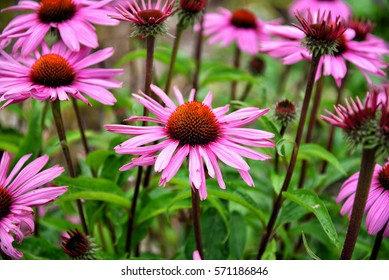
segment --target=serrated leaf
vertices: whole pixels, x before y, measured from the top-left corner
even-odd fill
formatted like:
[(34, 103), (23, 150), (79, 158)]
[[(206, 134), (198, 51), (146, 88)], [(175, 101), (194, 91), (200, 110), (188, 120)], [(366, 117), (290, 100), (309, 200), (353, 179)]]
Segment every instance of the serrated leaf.
[(328, 162), (336, 168), (337, 170), (345, 175), (347, 175), (346, 171), (344, 169), (336, 157), (331, 153), (321, 146), (316, 144), (302, 144), (299, 149), (298, 158), (298, 159), (303, 160), (307, 160), (309, 161), (315, 158), (327, 161)]
[(340, 248), (340, 244), (337, 233), (331, 218), (325, 205), (320, 199), (317, 194), (309, 190), (293, 190), (295, 191), (284, 192), (283, 195), (286, 198), (302, 206), (308, 210), (308, 211), (313, 213), (319, 221), (324, 231), (328, 237), (331, 241), (336, 247), (338, 249)]

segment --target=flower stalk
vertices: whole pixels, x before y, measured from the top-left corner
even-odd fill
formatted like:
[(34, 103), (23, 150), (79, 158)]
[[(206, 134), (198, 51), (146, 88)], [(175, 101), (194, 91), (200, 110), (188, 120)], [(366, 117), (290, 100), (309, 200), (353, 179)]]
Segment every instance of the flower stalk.
[[(125, 250), (127, 254), (127, 258), (131, 256), (132, 242), (132, 237), (134, 226), (134, 221), (136, 213), (136, 209), (140, 188), (142, 181), (143, 166), (138, 166), (137, 176), (131, 207), (129, 211), (127, 230), (127, 237), (126, 241)], [(151, 96), (152, 92), (150, 86), (152, 82), (154, 53), (155, 41), (155, 36), (147, 36), (146, 39), (146, 58), (145, 89), (144, 91), (147, 96)], [(145, 175), (144, 182), (144, 186), (148, 185), (150, 180), (151, 172), (151, 168)], [(148, 110), (144, 107), (143, 115), (146, 116), (148, 115)], [(147, 126), (147, 122), (143, 122), (141, 126)]]
[(196, 247), (202, 259), (204, 259), (203, 251), (203, 247), (201, 234), (200, 217), (200, 203), (199, 192), (193, 185), (192, 187), (192, 215), (194, 230), (195, 239)]
[[(317, 82), (314, 97), (313, 104), (311, 110), (310, 119), (309, 117), (308, 127), (305, 139), (305, 143), (311, 143), (318, 113), (320, 105), (324, 83), (324, 80), (323, 75)], [(298, 186), (299, 189), (303, 188), (304, 183), (308, 166), (308, 161), (303, 159)]]
[(278, 196), (273, 205), (273, 209), (269, 221), (265, 230), (263, 231), (261, 240), (258, 251), (257, 257), (258, 261), (262, 256), (266, 249), (268, 243), (272, 234), (274, 226), (283, 202), (283, 198), (282, 194), (287, 191), (293, 174), (301, 141), (305, 122), (312, 93), (313, 87), (315, 82), (315, 78), (320, 58), (319, 54), (313, 56), (311, 62), (308, 78), (305, 94), (298, 127), (295, 140), (295, 147), (293, 150), (284, 182), (283, 183), (281, 190)]
[(376, 160), (375, 157), (376, 152), (376, 148), (369, 149), (365, 147), (362, 152), (361, 166), (360, 171), (357, 187), (355, 198), (353, 205), (351, 217), (344, 244), (340, 259), (345, 260), (350, 260), (352, 256), (358, 236), (362, 220), (367, 199), (372, 179), (372, 177)]
[[(71, 178), (75, 178), (75, 173), (68, 144), (66, 138), (66, 134), (62, 118), (59, 99), (55, 99), (51, 104), (52, 112), (56, 127), (58, 136), (65, 159), (69, 175)], [(85, 217), (81, 200), (78, 199), (76, 202), (78, 211), (80, 218), (83, 230), (86, 235), (88, 235), (88, 229)]]
[[(235, 50), (234, 54), (233, 65), (235, 69), (239, 69), (240, 67), (241, 55), (241, 51), (238, 46), (235, 46)], [(236, 95), (238, 83), (237, 81), (233, 81), (231, 84), (231, 87), (230, 100), (234, 100), (236, 99)]]
[(376, 260), (378, 256), (383, 239), (383, 235), (386, 227), (388, 225), (385, 225), (382, 229), (376, 236), (374, 244), (370, 258), (370, 260)]

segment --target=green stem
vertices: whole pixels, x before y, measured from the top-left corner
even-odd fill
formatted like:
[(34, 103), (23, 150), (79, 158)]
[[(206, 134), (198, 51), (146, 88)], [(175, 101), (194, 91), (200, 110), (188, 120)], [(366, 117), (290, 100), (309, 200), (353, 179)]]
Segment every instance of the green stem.
[(182, 25), (183, 24), (179, 22), (177, 25), (176, 33), (173, 47), (170, 61), (167, 78), (165, 88), (165, 92), (168, 96), (170, 89), (172, 80), (174, 69), (175, 64), (179, 46), (183, 31), (184, 31), (184, 29)]
[[(129, 211), (128, 221), (127, 228), (127, 237), (125, 246), (125, 250), (129, 258), (131, 256), (132, 242), (132, 236), (134, 227), (134, 223), (136, 212), (136, 207), (138, 199), (141, 184), (142, 180), (143, 166), (138, 166), (137, 177), (131, 207)], [(145, 94), (155, 99), (155, 94), (151, 95), (152, 94), (150, 86), (152, 81), (153, 71), (154, 50), (155, 44), (155, 37), (151, 36), (146, 38), (146, 58), (145, 81)], [(144, 116), (148, 116), (148, 112), (146, 108), (144, 108)], [(145, 126), (147, 125), (147, 122), (143, 122), (142, 125)]]
[[(275, 154), (274, 169), (276, 174), (280, 173), (279, 172), (279, 155), (276, 149)], [(281, 138), (283, 136), (285, 132), (287, 127), (284, 125), (283, 124), (280, 130), (280, 134)]]
[(244, 90), (242, 95), (240, 99), (240, 101), (245, 101), (249, 94), (253, 86), (253, 84), (251, 83), (247, 83)]
[(363, 148), (362, 155), (361, 164), (357, 187), (355, 198), (353, 205), (351, 217), (344, 244), (340, 259), (345, 260), (350, 260), (352, 256), (358, 236), (363, 216), (366, 203), (368, 196), (372, 178), (375, 164), (375, 157), (376, 149), (371, 149)]
[(378, 256), (379, 251), (383, 240), (383, 234), (386, 228), (388, 223), (386, 223), (386, 224), (382, 229), (376, 236), (375, 241), (370, 258), (370, 260), (376, 260)]
[(192, 186), (192, 215), (194, 231), (195, 236), (196, 248), (198, 251), (202, 259), (204, 260), (203, 249), (201, 233), (200, 218), (200, 204), (199, 191)]
[(192, 88), (196, 89), (195, 96), (195, 100), (197, 95), (199, 86), (198, 85), (199, 81), (199, 77), (201, 66), (202, 60), (201, 62), (202, 54), (203, 42), (204, 22), (204, 16), (206, 8), (205, 8), (203, 14), (200, 19), (200, 29), (197, 35), (195, 49), (195, 54), (194, 58), (195, 62), (195, 68), (193, 76)]
[(280, 210), (282, 206), (283, 200), (282, 194), (287, 191), (293, 174), (301, 141), (302, 135), (310, 101), (314, 84), (320, 56), (313, 56), (310, 67), (306, 89), (298, 127), (295, 140), (295, 147), (293, 150), (284, 182), (280, 192), (273, 206), (272, 213), (266, 228), (263, 232), (261, 242), (258, 250), (257, 259), (261, 259), (262, 256), (266, 249), (269, 240), (272, 235), (273, 229)]
[[(320, 105), (324, 83), (324, 78), (323, 76), (317, 81), (316, 86), (313, 103), (309, 120), (307, 132), (305, 140), (305, 143), (311, 143), (313, 134)], [(303, 186), (305, 179), (308, 166), (308, 164), (307, 160), (303, 160), (302, 165), (300, 172), (300, 180), (299, 178), (298, 188), (303, 188)]]
[[(241, 52), (238, 46), (235, 46), (235, 50), (234, 55), (233, 65), (235, 69), (239, 69), (240, 67), (241, 56)], [(237, 81), (233, 81), (231, 84), (231, 90), (230, 97), (230, 101), (235, 100), (236, 98), (237, 87), (238, 85)]]
[[(66, 137), (66, 134), (61, 113), (60, 104), (59, 99), (55, 99), (51, 104), (53, 117), (54, 119), (58, 135), (61, 146), (66, 162), (69, 175), (71, 178), (75, 178), (75, 173)], [(80, 218), (83, 230), (86, 235), (88, 235), (88, 230), (81, 200), (78, 199), (76, 202), (78, 211)]]

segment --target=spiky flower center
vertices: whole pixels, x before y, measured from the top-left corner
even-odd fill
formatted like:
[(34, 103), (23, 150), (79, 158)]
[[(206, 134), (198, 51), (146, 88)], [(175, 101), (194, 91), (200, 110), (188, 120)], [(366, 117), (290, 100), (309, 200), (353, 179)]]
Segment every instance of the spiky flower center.
[(10, 213), (10, 210), (12, 202), (12, 197), (7, 190), (7, 189), (1, 186), (0, 187), (0, 221)]
[(62, 246), (61, 246), (64, 252), (73, 259), (88, 259), (90, 252), (91, 254), (90, 250), (91, 248), (90, 243), (86, 236), (76, 229), (68, 232), (68, 233), (70, 237), (68, 238), (64, 238), (64, 241), (62, 242)]
[(201, 11), (205, 8), (206, 2), (206, 0), (180, 0), (180, 8), (184, 10), (191, 13), (197, 13)]
[(283, 99), (285, 100), (279, 101), (276, 105), (275, 114), (275, 118), (281, 125), (286, 126), (291, 122), (293, 122), (296, 116), (296, 111), (295, 104), (287, 99)]
[(179, 141), (181, 145), (189, 145), (193, 146), (200, 145), (206, 145), (216, 140), (220, 134), (220, 126), (214, 114), (209, 106), (197, 101), (191, 101), (180, 106), (171, 114), (166, 127), (170, 138)]
[(359, 41), (364, 41), (369, 33), (372, 33), (375, 27), (375, 24), (370, 21), (351, 20), (349, 23), (349, 27), (355, 31), (355, 36), (354, 40)]
[(346, 41), (347, 42), (345, 35), (344, 34), (338, 38), (337, 43), (336, 51), (334, 53), (335, 56), (337, 56), (341, 55), (347, 51), (348, 49)]
[(74, 71), (69, 64), (67, 60), (60, 56), (56, 54), (46, 54), (39, 58), (34, 64), (30, 73), (30, 77), (32, 82), (36, 84), (42, 85), (53, 88), (70, 85), (74, 81), (75, 77)]
[(142, 10), (138, 12), (138, 16), (144, 20), (146, 24), (152, 24), (154, 23), (163, 16), (163, 12), (159, 10), (155, 9), (149, 9), (145, 10)]
[(378, 176), (378, 180), (380, 184), (380, 186), (386, 190), (389, 190), (389, 164), (387, 164), (379, 171)]
[(250, 60), (249, 65), (249, 71), (254, 75), (259, 75), (264, 73), (266, 65), (264, 60), (262, 58), (258, 57), (254, 57)]
[(239, 9), (234, 11), (232, 15), (231, 22), (235, 27), (249, 29), (255, 29), (257, 26), (256, 18), (254, 14), (251, 12), (247, 10), (243, 9)]
[(72, 18), (76, 12), (76, 6), (72, 0), (41, 0), (41, 5), (38, 12), (38, 16), (41, 21), (45, 23), (60, 23), (68, 20)]

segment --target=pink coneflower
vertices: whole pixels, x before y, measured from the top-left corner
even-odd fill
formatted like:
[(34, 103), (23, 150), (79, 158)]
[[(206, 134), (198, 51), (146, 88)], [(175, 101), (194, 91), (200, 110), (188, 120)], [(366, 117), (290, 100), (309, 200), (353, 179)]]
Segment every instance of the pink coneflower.
[(348, 19), (352, 13), (350, 7), (342, 0), (295, 0), (291, 5), (289, 9), (290, 15), (294, 16), (295, 12), (299, 11), (305, 15), (307, 14), (309, 10), (314, 14), (320, 11), (330, 11), (334, 17), (340, 16), (344, 19)]
[[(369, 234), (375, 235), (384, 228), (383, 237), (389, 237), (389, 193), (389, 163), (387, 163), (382, 167), (376, 163), (374, 170), (373, 176), (365, 209), (365, 213), (367, 213), (366, 222), (366, 227)], [(344, 200), (345, 200), (341, 210), (342, 215), (348, 215), (349, 220), (350, 219), (354, 202), (359, 176), (359, 172), (357, 172), (344, 182), (337, 198), (337, 204)]]
[(97, 245), (87, 236), (86, 236), (78, 230), (74, 229), (67, 232), (62, 236), (63, 241), (61, 245), (62, 250), (71, 258), (75, 260), (96, 260), (96, 253)]
[(175, 0), (166, 0), (164, 5), (162, 7), (162, 0), (159, 0), (153, 5), (150, 0), (146, 5), (145, 0), (142, 0), (141, 6), (138, 4), (138, 0), (135, 0), (131, 3), (127, 3), (128, 7), (120, 5), (116, 8), (119, 14), (110, 15), (112, 18), (132, 23), (134, 26), (134, 32), (130, 35), (135, 36), (141, 35), (145, 37), (159, 35), (167, 32), (165, 24), (165, 20), (173, 14), (176, 10), (174, 8)]
[(122, 83), (112, 79), (123, 71), (120, 69), (112, 69), (90, 68), (88, 67), (105, 60), (113, 54), (113, 48), (107, 48), (90, 54), (90, 48), (82, 46), (79, 52), (73, 52), (67, 49), (63, 42), (57, 42), (51, 49), (45, 44), (42, 45), (42, 55), (36, 51), (35, 58), (29, 57), (25, 59), (18, 61), (8, 55), (0, 65), (0, 70), (2, 74), (0, 77), (0, 102), (7, 100), (3, 107), (13, 103), (19, 103), (30, 97), (41, 101), (49, 99), (51, 101), (56, 99), (63, 100), (69, 100), (68, 94), (72, 95), (74, 98), (79, 99), (89, 105), (88, 100), (80, 93), (83, 93), (100, 102), (107, 105), (113, 105), (116, 101), (115, 97), (106, 89), (113, 88), (120, 88)]
[(9, 153), (4, 152), (0, 164), (0, 245), (3, 252), (12, 258), (19, 259), (24, 255), (15, 249), (12, 245), (15, 236), (17, 242), (20, 244), (24, 237), (30, 235), (34, 230), (34, 213), (32, 207), (44, 205), (50, 203), (67, 190), (67, 187), (40, 187), (49, 182), (60, 175), (65, 170), (57, 165), (42, 171), (41, 171), (48, 161), (49, 157), (46, 155), (36, 159), (22, 169), (22, 167), (31, 155), (25, 155), (18, 161), (12, 170), (7, 176), (11, 162), (11, 157)]
[[(143, 127), (123, 125), (105, 125), (107, 131), (137, 136), (115, 147), (115, 151), (120, 154), (141, 155), (120, 168), (121, 172), (137, 166), (155, 165), (155, 172), (162, 172), (159, 186), (164, 185), (174, 177), (185, 159), (189, 154), (189, 177), (191, 185), (199, 190), (201, 200), (207, 197), (205, 174), (203, 163), (205, 163), (210, 177), (216, 178), (222, 190), (226, 187), (218, 163), (218, 159), (230, 166), (237, 169), (243, 179), (248, 185), (253, 186), (254, 182), (248, 172), (250, 168), (241, 156), (256, 160), (265, 160), (271, 157), (240, 145), (259, 147), (273, 147), (274, 143), (270, 140), (274, 135), (268, 132), (241, 127), (252, 122), (267, 113), (269, 109), (248, 108), (239, 110), (227, 115), (226, 114), (229, 109), (229, 105), (215, 109), (211, 109), (212, 93), (208, 94), (202, 103), (194, 100), (194, 90), (190, 93), (189, 101), (185, 103), (182, 94), (178, 89), (174, 87), (174, 92), (179, 104), (178, 108), (172, 100), (160, 89), (152, 84), (151, 88), (158, 97), (168, 106), (163, 108), (159, 103), (142, 93), (133, 95), (137, 101), (154, 114), (157, 118), (145, 117), (131, 117), (126, 121), (134, 121), (138, 120), (154, 122), (161, 125)], [(143, 146), (162, 139), (162, 142), (148, 146)]]
[(18, 38), (14, 46), (14, 53), (20, 48), (23, 56), (27, 55), (35, 50), (43, 41), (46, 34), (53, 28), (57, 29), (62, 39), (69, 49), (76, 51), (80, 51), (80, 44), (93, 48), (98, 48), (98, 41), (94, 26), (91, 24), (110, 25), (117, 25), (119, 22), (108, 17), (107, 13), (111, 10), (106, 6), (114, 0), (93, 1), (83, 0), (41, 0), (40, 3), (33, 1), (20, 1), (18, 5), (3, 9), (2, 11), (25, 10), (30, 10), (34, 13), (20, 15), (13, 19), (4, 30), (0, 38)]
[(209, 36), (208, 43), (213, 44), (219, 42), (221, 46), (225, 47), (233, 43), (236, 43), (239, 49), (250, 54), (257, 54), (259, 50), (259, 43), (263, 40), (268, 39), (267, 35), (264, 32), (265, 23), (259, 20), (251, 11), (244, 9), (239, 9), (232, 12), (224, 8), (219, 8), (219, 13), (206, 13), (204, 16), (204, 35)]
[[(372, 83), (368, 74), (378, 76), (385, 76), (383, 69), (389, 65), (383, 61), (382, 56), (389, 53), (387, 46), (382, 40), (374, 36), (369, 36), (365, 34), (365, 39), (362, 41), (355, 40), (357, 32), (349, 27), (336, 41), (336, 50), (334, 49), (332, 53), (322, 56), (319, 63), (316, 79), (317, 81), (323, 75), (332, 75), (339, 87), (347, 72), (347, 61), (356, 66), (363, 74), (368, 82)], [(283, 26), (278, 28), (271, 26), (267, 26), (266, 29), (271, 34), (277, 36), (275, 40), (262, 42), (261, 47), (261, 51), (268, 53), (270, 56), (281, 59), (284, 64), (293, 64), (305, 59), (312, 59), (307, 46), (301, 45), (306, 35), (302, 30), (289, 26)]]

